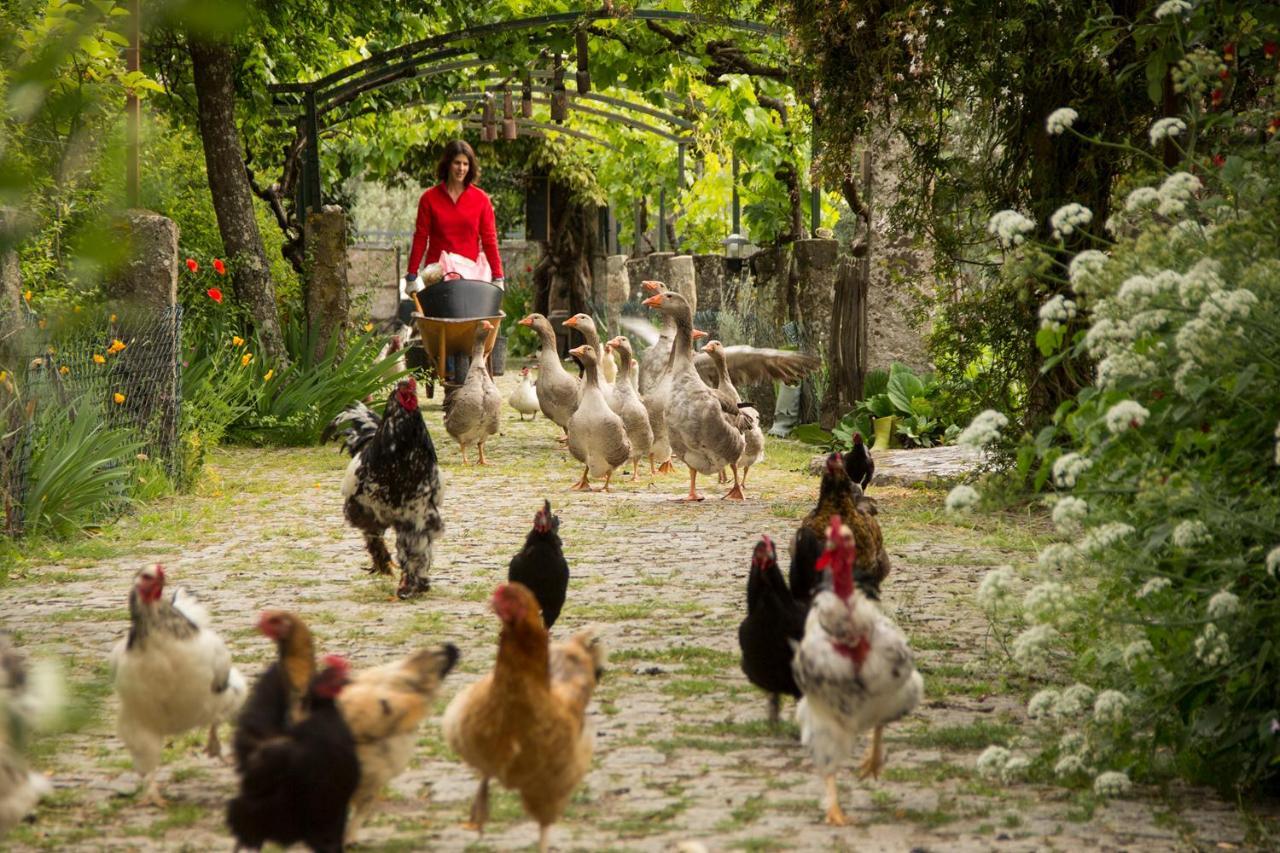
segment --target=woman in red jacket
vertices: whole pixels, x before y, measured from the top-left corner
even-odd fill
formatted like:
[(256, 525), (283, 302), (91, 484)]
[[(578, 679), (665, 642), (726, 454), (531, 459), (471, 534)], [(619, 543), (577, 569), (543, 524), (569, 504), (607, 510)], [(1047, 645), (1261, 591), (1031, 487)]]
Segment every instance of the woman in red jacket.
[(487, 194), (472, 183), (479, 173), (475, 152), (467, 142), (455, 139), (446, 146), (437, 167), (438, 184), (424, 192), (420, 199), (406, 278), (410, 290), (421, 289), (414, 284), (420, 264), (425, 261), (423, 284), (438, 282), (444, 275), (455, 273), (466, 279), (492, 281), (500, 286), (504, 284), (501, 260), (499, 253), (493, 207)]

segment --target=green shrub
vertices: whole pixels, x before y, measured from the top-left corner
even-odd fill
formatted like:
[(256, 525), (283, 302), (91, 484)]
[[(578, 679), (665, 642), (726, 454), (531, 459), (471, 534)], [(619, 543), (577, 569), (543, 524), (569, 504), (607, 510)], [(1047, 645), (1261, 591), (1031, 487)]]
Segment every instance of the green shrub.
[[(1028, 712), (1041, 722), (1048, 743), (1039, 766), (1075, 785), (1108, 768), (1149, 781), (1177, 773), (1230, 790), (1274, 786), (1280, 778), (1280, 647), (1273, 632), (1280, 621), (1280, 394), (1280, 164), (1275, 145), (1243, 144), (1215, 160), (1191, 153), (1225, 141), (1192, 114), (1183, 118), (1177, 141), (1186, 169), (1133, 182), (1109, 225), (1115, 244), (1077, 253), (1059, 272), (1070, 281), (1073, 298), (1055, 297), (1043, 305), (1038, 343), (1046, 355), (1088, 357), (1098, 366), (1092, 383), (1058, 410), (1052, 424), (1017, 447), (1014, 479), (1051, 490), (1052, 517), (1062, 538), (1042, 551), (1032, 587), (1019, 604), (1011, 569), (998, 570), (983, 581), (980, 600), (1011, 638), (1014, 663), (1053, 682), (1067, 673), (1074, 684), (1055, 685), (1032, 697)], [(980, 416), (962, 438), (985, 444), (1006, 421), (996, 413)], [(1241, 128), (1263, 124), (1280, 95), (1278, 83), (1255, 114), (1237, 118)], [(1025, 245), (1017, 253), (1047, 259), (1062, 248)], [(947, 500), (953, 508), (969, 504), (977, 496), (963, 486)], [(1118, 776), (1097, 777), (1094, 790), (1110, 786)]]

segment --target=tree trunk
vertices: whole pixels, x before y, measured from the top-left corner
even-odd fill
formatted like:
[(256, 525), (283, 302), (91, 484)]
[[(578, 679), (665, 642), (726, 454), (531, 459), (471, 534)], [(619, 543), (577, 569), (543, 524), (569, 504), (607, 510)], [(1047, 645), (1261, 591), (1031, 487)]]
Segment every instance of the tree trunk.
[(870, 281), (871, 215), (870, 208), (872, 188), (871, 160), (868, 152), (863, 152), (861, 166), (861, 191), (853, 176), (845, 179), (842, 189), (846, 199), (857, 220), (863, 223), (862, 234), (855, 239), (852, 255), (841, 260), (837, 274), (827, 357), (829, 379), (820, 414), (820, 424), (828, 430), (863, 397), (863, 383), (867, 367), (867, 310), (866, 303)]
[(553, 181), (550, 189), (551, 227), (547, 249), (534, 272), (534, 310), (545, 315), (550, 312), (552, 304), (567, 304), (570, 314), (591, 312), (592, 275), (591, 260), (596, 251), (599, 239), (597, 212), (575, 200), (569, 188)]
[(198, 119), (205, 157), (208, 181), (222, 242), (229, 259), (235, 295), (248, 306), (267, 358), (279, 364), (288, 362), (277, 313), (274, 287), (254, 212), (252, 192), (240, 145), (235, 117), (234, 61), (231, 47), (226, 42), (211, 42), (192, 36), (189, 41), (198, 106)]

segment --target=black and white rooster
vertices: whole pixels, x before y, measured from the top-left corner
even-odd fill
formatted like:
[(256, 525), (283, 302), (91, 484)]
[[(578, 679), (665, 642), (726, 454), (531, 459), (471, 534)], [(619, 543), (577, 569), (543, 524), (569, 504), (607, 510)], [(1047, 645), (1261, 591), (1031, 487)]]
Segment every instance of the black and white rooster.
[(400, 380), (389, 397), (381, 418), (361, 402), (348, 408), (330, 423), (325, 432), (326, 439), (341, 429), (345, 448), (353, 456), (343, 479), (344, 514), (348, 522), (362, 532), (373, 562), (370, 571), (376, 574), (392, 574), (392, 560), (382, 534), (389, 527), (395, 529), (397, 558), (402, 573), (396, 595), (404, 600), (428, 590), (433, 543), (444, 528), (439, 509), (442, 492), (436, 451), (419, 407), (415, 379), (407, 377)]

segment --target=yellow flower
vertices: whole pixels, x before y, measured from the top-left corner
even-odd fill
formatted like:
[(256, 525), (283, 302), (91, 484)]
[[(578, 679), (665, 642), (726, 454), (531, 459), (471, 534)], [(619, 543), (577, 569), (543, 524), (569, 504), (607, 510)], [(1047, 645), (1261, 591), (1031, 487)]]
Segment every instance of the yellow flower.
[(247, 367), (252, 360), (253, 356), (251, 353), (246, 353), (242, 356), (241, 361), (242, 367)]
[(47, 349), (47, 353), (50, 355), (56, 355), (56, 348), (50, 345)]
[(70, 373), (68, 366), (64, 365), (59, 368), (60, 374), (64, 376)]
[(44, 359), (40, 357), (32, 359), (29, 366), (32, 368), (38, 368), (44, 366)]
[(237, 335), (238, 336), (233, 336), (232, 341), (233, 345), (238, 347), (244, 345), (245, 339)]
[(118, 339), (113, 339), (113, 340), (107, 351), (109, 355), (113, 355), (125, 349), (128, 346)]
[(0, 370), (0, 381), (5, 381), (7, 378), (7, 371), (4, 371)]
[(29, 289), (24, 292), (23, 297), (25, 301), (29, 303), (32, 298), (32, 291)]
[(73, 307), (73, 313), (77, 313), (77, 314), (81, 312), (81, 306), (77, 305)]
[(274, 374), (274, 369), (270, 369), (263, 375), (263, 382), (270, 381)]
[(372, 322), (368, 322), (363, 326), (363, 330), (367, 333), (372, 331), (374, 327)]
[(114, 313), (112, 313), (109, 318), (109, 322), (114, 324), (117, 320), (117, 315)]
[(124, 394), (117, 392), (113, 394), (113, 399), (116, 404), (123, 404), (126, 398)]
[(95, 353), (92, 357), (94, 363), (99, 364), (104, 364), (106, 360), (101, 354)]

